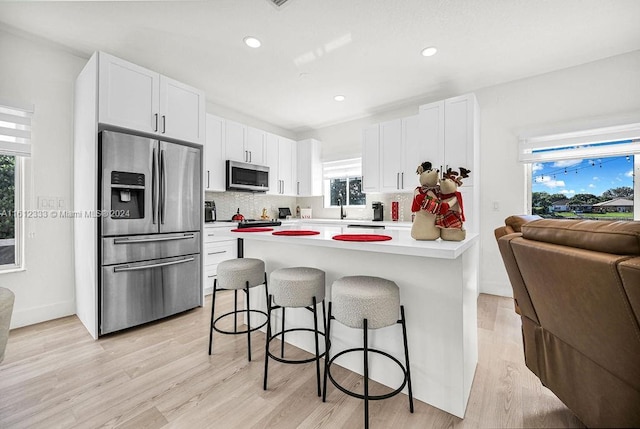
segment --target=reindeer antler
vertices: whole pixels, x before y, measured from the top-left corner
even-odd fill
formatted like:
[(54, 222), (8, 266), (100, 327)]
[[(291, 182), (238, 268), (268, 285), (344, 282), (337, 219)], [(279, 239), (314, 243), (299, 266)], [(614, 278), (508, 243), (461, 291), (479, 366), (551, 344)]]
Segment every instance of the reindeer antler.
[(469, 173), (472, 171), (460, 166), (460, 174), (461, 178), (465, 178), (469, 177)]

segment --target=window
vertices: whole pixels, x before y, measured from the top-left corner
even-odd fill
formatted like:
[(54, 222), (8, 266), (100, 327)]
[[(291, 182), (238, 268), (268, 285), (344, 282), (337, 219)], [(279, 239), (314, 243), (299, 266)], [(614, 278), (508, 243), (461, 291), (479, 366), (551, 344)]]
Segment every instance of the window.
[(361, 158), (350, 159), (323, 163), (324, 193), (324, 203), (325, 207), (337, 207), (342, 203), (344, 206), (361, 207), (366, 205), (366, 197), (362, 190)]
[(640, 204), (634, 203), (640, 200), (640, 181), (634, 180), (640, 169), (640, 124), (631, 124), (560, 134), (548, 135), (521, 139), (520, 160), (527, 163), (527, 177), (529, 192), (529, 212), (545, 217), (627, 220), (640, 219)]
[(31, 118), (33, 111), (33, 107), (7, 102), (0, 99), (0, 271), (20, 269), (23, 265), (23, 240), (22, 181), (22, 170), (23, 158), (30, 156)]

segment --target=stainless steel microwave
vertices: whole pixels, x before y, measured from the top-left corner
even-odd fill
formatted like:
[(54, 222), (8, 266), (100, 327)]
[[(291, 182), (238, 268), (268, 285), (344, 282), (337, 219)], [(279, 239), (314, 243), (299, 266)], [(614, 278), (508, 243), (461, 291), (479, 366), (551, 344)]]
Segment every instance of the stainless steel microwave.
[(259, 192), (265, 192), (269, 190), (269, 168), (270, 167), (228, 160), (226, 162), (226, 189), (232, 191)]

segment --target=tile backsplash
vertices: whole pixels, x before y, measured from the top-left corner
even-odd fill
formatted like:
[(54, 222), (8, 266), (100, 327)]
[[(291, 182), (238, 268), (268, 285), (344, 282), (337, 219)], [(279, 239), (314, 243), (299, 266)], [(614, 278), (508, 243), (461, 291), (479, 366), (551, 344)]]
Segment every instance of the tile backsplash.
[[(322, 218), (339, 219), (339, 208), (332, 207), (328, 208), (324, 207), (323, 197), (295, 197), (271, 195), (256, 193), (232, 192), (206, 192), (205, 199), (215, 201), (217, 212), (217, 219), (222, 220), (229, 220), (238, 210), (248, 219), (259, 219), (262, 213), (263, 208), (267, 208), (267, 213), (270, 218), (278, 218), (278, 207), (289, 207), (294, 217), (296, 213), (296, 207), (305, 208), (312, 208), (312, 218)], [(401, 193), (391, 194), (369, 193), (366, 197), (366, 208), (345, 208), (347, 219), (373, 219), (372, 201), (381, 201), (384, 206), (384, 220), (391, 220), (391, 201), (399, 201), (399, 221), (411, 222), (411, 205), (413, 197), (413, 193)]]
[(297, 204), (296, 197), (269, 195), (262, 193), (238, 192), (205, 192), (205, 201), (213, 200), (216, 204), (217, 220), (230, 220), (237, 211), (239, 209), (246, 219), (260, 219), (263, 209), (266, 208), (268, 216), (274, 219), (278, 217), (278, 207), (289, 207), (294, 216)]

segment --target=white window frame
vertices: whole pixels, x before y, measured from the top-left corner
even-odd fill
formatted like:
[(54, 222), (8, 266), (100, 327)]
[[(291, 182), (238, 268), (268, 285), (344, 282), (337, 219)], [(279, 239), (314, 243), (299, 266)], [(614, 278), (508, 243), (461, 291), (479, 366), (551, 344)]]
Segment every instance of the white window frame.
[[(640, 121), (627, 121), (622, 123), (618, 120), (606, 120), (600, 122), (599, 126), (575, 128), (558, 132), (522, 134), (519, 138), (519, 161), (525, 165), (525, 204), (527, 213), (532, 214), (532, 169), (534, 163), (574, 159), (582, 159), (594, 157), (607, 157), (633, 155), (634, 159), (633, 169), (634, 173), (634, 220), (640, 220)], [(591, 147), (580, 147), (580, 145), (612, 142), (630, 140), (633, 142)], [(541, 149), (558, 149), (550, 152), (534, 152)]]
[[(347, 179), (347, 193), (348, 195), (349, 183), (349, 178), (359, 177), (362, 181), (362, 158), (350, 158), (341, 160), (325, 162), (322, 164), (323, 170), (323, 187), (324, 193), (323, 204), (325, 208), (335, 208), (340, 206), (335, 205), (331, 205), (330, 184), (331, 179)], [(366, 207), (366, 202), (362, 205), (356, 205), (344, 204), (344, 208), (362, 208)], [(361, 191), (364, 192), (361, 181)]]
[(5, 100), (0, 98), (0, 134), (0, 154), (15, 157), (15, 165), (14, 220), (14, 236), (15, 260), (13, 264), (0, 265), (0, 274), (24, 270), (25, 260), (25, 244), (24, 193), (24, 182), (25, 158), (31, 156), (31, 121), (34, 111), (33, 105)]

